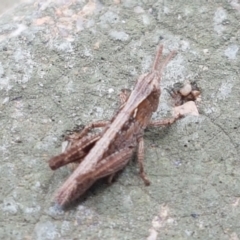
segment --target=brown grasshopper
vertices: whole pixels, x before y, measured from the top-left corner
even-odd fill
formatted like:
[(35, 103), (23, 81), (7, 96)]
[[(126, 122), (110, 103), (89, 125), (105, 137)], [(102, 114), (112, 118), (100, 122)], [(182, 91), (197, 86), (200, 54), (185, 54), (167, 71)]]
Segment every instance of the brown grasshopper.
[[(118, 111), (110, 121), (96, 122), (86, 126), (80, 133), (70, 137), (70, 147), (66, 149), (63, 153), (50, 159), (49, 164), (50, 168), (54, 170), (66, 164), (77, 161), (79, 165), (58, 191), (56, 195), (56, 202), (61, 206), (65, 205), (71, 201), (77, 198), (81, 195), (97, 180), (104, 177), (108, 177), (111, 182), (113, 175), (125, 167), (131, 158), (137, 147), (137, 156), (140, 169), (140, 175), (146, 185), (149, 185), (150, 183), (145, 174), (143, 166), (144, 152), (144, 141), (143, 139), (144, 129), (149, 126), (161, 126), (171, 124), (181, 117), (179, 115), (173, 118), (157, 121), (151, 121), (152, 114), (157, 110), (159, 103), (159, 99), (161, 92), (160, 87), (160, 83), (163, 69), (176, 53), (173, 51), (160, 63), (163, 47), (161, 44), (157, 50), (156, 56), (151, 71), (140, 76), (132, 92), (125, 90), (120, 94), (121, 105)], [(104, 127), (103, 132), (92, 134), (88, 134), (92, 128)]]

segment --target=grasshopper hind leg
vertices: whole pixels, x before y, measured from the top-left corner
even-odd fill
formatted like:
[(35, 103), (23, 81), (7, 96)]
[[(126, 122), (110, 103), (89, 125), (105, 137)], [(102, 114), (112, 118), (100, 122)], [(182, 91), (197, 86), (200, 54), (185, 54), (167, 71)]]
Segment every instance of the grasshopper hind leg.
[(95, 169), (79, 176), (73, 179), (71, 175), (68, 179), (58, 191), (55, 198), (57, 203), (61, 206), (65, 206), (67, 204), (71, 201), (77, 199), (81, 195), (97, 181), (98, 179), (113, 175), (125, 167), (131, 158), (135, 149), (127, 147), (118, 151), (103, 159), (97, 164)]
[(138, 144), (137, 157), (140, 170), (139, 172), (140, 176), (144, 182), (145, 185), (148, 186), (150, 185), (150, 182), (146, 176), (146, 172), (145, 174), (143, 163), (144, 159), (144, 141), (143, 137), (140, 137), (138, 140)]

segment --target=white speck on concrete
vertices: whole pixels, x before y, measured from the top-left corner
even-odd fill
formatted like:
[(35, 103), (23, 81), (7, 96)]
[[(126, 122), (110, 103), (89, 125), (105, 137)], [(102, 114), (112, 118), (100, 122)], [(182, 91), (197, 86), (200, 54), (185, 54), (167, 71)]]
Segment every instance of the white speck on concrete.
[(226, 56), (230, 59), (232, 60), (235, 59), (239, 49), (240, 48), (236, 45), (232, 45), (228, 46), (226, 50), (224, 52), (225, 56)]
[(217, 93), (217, 98), (223, 100), (229, 97), (232, 91), (233, 83), (228, 81), (224, 82), (223, 82), (220, 87), (219, 90), (218, 95)]
[(3, 99), (2, 103), (3, 105), (9, 102), (9, 97), (7, 97)]
[(134, 12), (138, 14), (144, 13), (144, 9), (142, 7), (138, 6), (137, 5), (134, 9)]
[(170, 9), (168, 7), (164, 6), (163, 10), (164, 14), (168, 15), (170, 13)]
[[(183, 58), (179, 53), (173, 60), (169, 62), (164, 71), (164, 75), (163, 75), (165, 80), (163, 80), (161, 82), (161, 87), (165, 87), (175, 83), (176, 82), (180, 82), (185, 80), (186, 76), (186, 64)], [(167, 78), (168, 80), (167, 82), (166, 80)], [(170, 83), (169, 81), (170, 79), (171, 81)], [(165, 85), (167, 86), (164, 86)]]
[(110, 37), (111, 37), (116, 40), (125, 41), (127, 41), (129, 39), (129, 35), (126, 33), (122, 31), (117, 31), (113, 30), (109, 32)]
[(238, 11), (240, 12), (240, 5), (238, 0), (232, 0), (228, 1), (232, 7), (233, 7)]
[(112, 23), (110, 24), (115, 24), (119, 22), (119, 18), (118, 14), (115, 13), (111, 11), (108, 11), (100, 17), (101, 23), (101, 25), (105, 26), (105, 24)]
[(148, 55), (147, 57), (143, 58), (142, 63), (141, 61), (141, 65), (142, 73), (144, 73), (148, 72), (152, 63), (152, 56)]
[(194, 233), (190, 230), (185, 229), (187, 230), (184, 231), (185, 233), (188, 237), (192, 236), (192, 233)]
[(76, 27), (77, 31), (81, 31), (84, 30), (84, 21), (83, 17), (79, 16), (77, 20), (76, 21)]
[(66, 52), (73, 52), (73, 50), (72, 46), (70, 42), (66, 42), (64, 43), (58, 44), (60, 45), (55, 44), (54, 47), (58, 50)]
[(149, 230), (150, 233), (147, 239), (148, 240), (152, 240), (161, 239), (160, 235), (157, 239), (158, 234), (161, 234), (161, 228), (163, 228), (167, 226), (165, 225), (170, 225), (177, 224), (176, 220), (172, 218), (169, 217), (169, 212), (170, 210), (168, 206), (164, 204), (163, 204), (160, 209), (159, 213), (155, 216), (154, 217), (152, 221), (152, 225), (150, 229)]
[(1, 208), (3, 212), (7, 212), (13, 215), (15, 215), (18, 211), (18, 206), (16, 202), (12, 199), (8, 200), (4, 200), (3, 204), (1, 204)]
[(0, 90), (6, 89), (4, 90), (9, 91), (12, 87), (12, 85), (10, 83), (9, 78), (0, 78)]
[(18, 62), (23, 59), (24, 59), (24, 55), (21, 48), (18, 48), (14, 53), (13, 58), (14, 56), (15, 61)]
[(123, 199), (123, 203), (121, 204), (125, 205), (123, 206), (129, 209), (131, 209), (133, 206), (134, 205), (132, 200), (131, 196), (125, 196)]
[(84, 55), (87, 57), (92, 57), (93, 56), (90, 49), (86, 47), (84, 49)]
[(182, 40), (181, 39), (180, 46), (180, 47), (182, 51), (186, 51), (190, 49), (190, 45), (188, 41)]
[(206, 109), (204, 110), (206, 114), (211, 114), (216, 112), (216, 108), (212, 106), (208, 106), (204, 108)]
[(188, 16), (193, 14), (194, 12), (193, 8), (190, 6), (186, 6), (184, 9), (184, 16)]
[(34, 186), (35, 189), (38, 189), (41, 185), (42, 184), (38, 181), (37, 181)]
[(216, 11), (214, 17), (214, 21), (216, 24), (220, 24), (226, 19), (227, 15), (225, 10), (221, 7), (219, 7)]
[(27, 29), (27, 26), (22, 24), (18, 24), (18, 26), (17, 24), (18, 28), (12, 32), (9, 36), (10, 37), (15, 37), (19, 35), (25, 30)]
[(214, 23), (214, 31), (218, 33), (219, 34), (220, 34), (225, 30), (225, 26), (223, 25), (222, 24), (222, 23), (227, 17), (226, 11), (221, 7), (219, 7), (216, 11), (213, 19)]
[(65, 234), (65, 232), (69, 231), (70, 227), (70, 222), (66, 221), (63, 221), (62, 223), (61, 230), (61, 234)]
[(111, 88), (109, 89), (108, 90), (109, 94), (113, 93), (115, 91), (113, 90), (115, 89)]
[(0, 61), (0, 77), (4, 74), (4, 70), (2, 65)]
[(24, 212), (28, 214), (36, 213), (40, 211), (41, 209), (41, 207), (39, 206), (35, 206), (37, 207), (28, 207), (24, 209)]
[(88, 20), (85, 24), (85, 27), (88, 28), (94, 27), (95, 23), (96, 22), (92, 19)]
[(24, 104), (22, 101), (16, 101), (14, 107), (15, 105), (14, 112), (13, 111), (11, 115), (9, 115), (13, 118), (15, 118), (15, 119), (23, 117), (24, 113), (23, 114)]
[(72, 80), (70, 80), (66, 85), (66, 90), (69, 94), (70, 93), (74, 92), (74, 85)]
[(52, 222), (48, 221), (44, 222), (41, 222), (36, 225), (34, 230), (37, 237), (37, 240), (42, 240), (44, 239), (49, 240), (54, 239), (58, 239), (60, 238), (60, 234), (57, 232), (56, 227)]
[[(0, 146), (0, 153), (3, 157), (9, 153), (9, 146), (11, 146), (7, 143), (8, 144), (5, 143), (1, 145)], [(1, 172), (1, 167), (3, 166), (0, 166), (0, 170)]]
[(209, 50), (207, 49), (203, 49), (203, 53), (206, 55), (210, 54), (209, 53)]
[(14, 52), (13, 56), (16, 63), (16, 69), (20, 69), (22, 70), (24, 74), (22, 75), (21, 79), (17, 76), (14, 75), (13, 78), (16, 82), (20, 83), (24, 83), (28, 82), (31, 77), (31, 75), (33, 71), (33, 67), (35, 64), (35, 63), (32, 59), (32, 55), (30, 51), (26, 50), (21, 50), (23, 49), (19, 48)]
[(142, 14), (142, 21), (145, 26), (149, 25), (150, 23), (150, 19), (148, 15), (144, 14), (143, 16)]
[(56, 204), (52, 206), (51, 206), (47, 212), (49, 215), (53, 217), (56, 216), (64, 214), (64, 209), (63, 211), (62, 207), (57, 204)]
[(98, 117), (102, 117), (104, 112), (103, 113), (103, 108), (99, 107), (95, 107), (95, 115)]

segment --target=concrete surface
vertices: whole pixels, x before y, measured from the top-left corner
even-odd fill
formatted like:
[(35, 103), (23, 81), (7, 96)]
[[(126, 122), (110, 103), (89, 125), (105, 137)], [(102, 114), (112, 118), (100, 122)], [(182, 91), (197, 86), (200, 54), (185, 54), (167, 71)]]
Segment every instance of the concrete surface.
[[(227, 1), (186, 1), (154, 0), (136, 1), (132, 0), (96, 1), (48, 1), (25, 3), (0, 17), (0, 159), (0, 239), (157, 239), (165, 240), (186, 239), (211, 239), (236, 240), (240, 238), (240, 175), (239, 144), (240, 120), (239, 40), (240, 4), (237, 0)], [(47, 159), (61, 151), (62, 136), (77, 125), (86, 124), (94, 120), (107, 119), (116, 111), (118, 104), (117, 95), (122, 88), (132, 88), (138, 75), (149, 70), (159, 40), (165, 45), (165, 53), (172, 49), (178, 49), (178, 54), (166, 69), (162, 83), (162, 88), (170, 87), (176, 82), (194, 79), (202, 90), (202, 99), (199, 104), (200, 117), (188, 116), (169, 128), (159, 129), (152, 129), (146, 132), (145, 139), (146, 148), (145, 169), (152, 184), (146, 188), (139, 176), (136, 162), (132, 161), (111, 186), (102, 181), (89, 190), (75, 205), (64, 211), (55, 208), (53, 200), (54, 193), (70, 173), (66, 168), (53, 172), (48, 168)], [(163, 90), (160, 109), (156, 117), (165, 117), (170, 114), (171, 102), (165, 89)]]
[(13, 8), (19, 4), (24, 2), (28, 2), (26, 1), (30, 2), (30, 0), (1, 0), (0, 5), (0, 15), (5, 13)]

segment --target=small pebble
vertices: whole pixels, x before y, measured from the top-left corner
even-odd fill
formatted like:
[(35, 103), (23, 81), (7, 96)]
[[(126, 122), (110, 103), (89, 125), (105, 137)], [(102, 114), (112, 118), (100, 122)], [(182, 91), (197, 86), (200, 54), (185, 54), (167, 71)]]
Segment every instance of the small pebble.
[(192, 87), (191, 84), (187, 84), (183, 86), (179, 91), (182, 96), (186, 96), (192, 91)]

